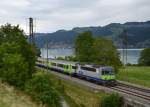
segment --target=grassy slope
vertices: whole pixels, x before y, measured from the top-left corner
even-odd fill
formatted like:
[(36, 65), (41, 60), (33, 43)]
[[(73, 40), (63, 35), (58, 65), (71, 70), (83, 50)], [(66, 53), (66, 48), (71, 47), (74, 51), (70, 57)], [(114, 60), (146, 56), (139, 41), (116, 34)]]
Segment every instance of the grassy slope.
[[(96, 92), (89, 90), (88, 89), (81, 86), (75, 84), (71, 82), (63, 80), (61, 80), (61, 82), (64, 86), (64, 89), (67, 95), (69, 95), (66, 97), (68, 98), (64, 100), (69, 101), (68, 103), (70, 104), (70, 107), (99, 107), (100, 102), (102, 98), (103, 97), (107, 94), (103, 92)], [(54, 81), (58, 81), (59, 79), (60, 78), (52, 74), (51, 75), (51, 79)]]
[(65, 83), (64, 83), (66, 94), (67, 92), (67, 95), (71, 97), (76, 103), (77, 104), (81, 106), (84, 105), (86, 107), (99, 107), (100, 101), (101, 101), (101, 97), (105, 96), (106, 94), (101, 92), (101, 93), (94, 92), (86, 89), (82, 87), (71, 84), (67, 84), (69, 83), (67, 82)]
[(26, 95), (19, 91), (18, 91), (12, 87), (7, 84), (1, 83), (0, 81), (0, 107), (39, 107), (37, 104), (32, 101), (31, 101), (30, 97)]
[(120, 80), (129, 82), (141, 85), (148, 87), (150, 87), (150, 67), (128, 67), (124, 69), (120, 69), (120, 71), (117, 76), (118, 79)]

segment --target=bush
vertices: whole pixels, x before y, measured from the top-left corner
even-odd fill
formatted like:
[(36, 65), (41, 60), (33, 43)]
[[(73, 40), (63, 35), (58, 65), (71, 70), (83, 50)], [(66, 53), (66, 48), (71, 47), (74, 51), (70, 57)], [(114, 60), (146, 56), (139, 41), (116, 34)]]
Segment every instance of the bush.
[(113, 94), (115, 93), (112, 94), (109, 96), (104, 97), (101, 103), (101, 107), (122, 107), (123, 103), (122, 97), (121, 97), (117, 94)]
[(27, 78), (28, 78), (28, 65), (25, 61), (23, 57), (19, 54), (8, 54), (10, 55), (5, 55), (7, 56), (3, 57), (3, 62), (4, 62), (1, 74), (3, 80), (7, 82), (11, 85), (13, 85), (20, 88), (23, 88)]
[(74, 56), (65, 56), (65, 60), (72, 61), (77, 61), (76, 57)]
[(65, 58), (63, 57), (57, 57), (57, 60), (65, 60)]
[(40, 101), (41, 101), (42, 105), (46, 105), (45, 104), (52, 106), (50, 107), (61, 107), (59, 94), (58, 93), (56, 90), (55, 88), (54, 90), (54, 85), (50, 79), (48, 74), (47, 74), (40, 72), (36, 74), (35, 74), (31, 80), (27, 82), (25, 87), (25, 91), (32, 96), (35, 100)]

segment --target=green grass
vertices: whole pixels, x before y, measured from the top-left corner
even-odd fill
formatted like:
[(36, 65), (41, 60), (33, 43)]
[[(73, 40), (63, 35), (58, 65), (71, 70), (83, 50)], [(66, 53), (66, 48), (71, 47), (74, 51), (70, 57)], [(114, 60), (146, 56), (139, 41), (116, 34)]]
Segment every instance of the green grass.
[(23, 92), (19, 91), (13, 87), (8, 85), (9, 84), (3, 83), (2, 84), (0, 80), (0, 107), (40, 107), (39, 105), (32, 101), (30, 97), (24, 94)]
[(123, 69), (120, 69), (120, 71), (117, 75), (117, 79), (124, 81), (125, 81), (136, 84), (148, 87), (150, 88), (150, 67), (137, 67), (132, 66), (130, 67), (126, 67), (125, 69), (121, 68)]
[(68, 104), (70, 107), (79, 107), (78, 103), (77, 105), (76, 102), (68, 95), (67, 94), (63, 95), (63, 96), (65, 100)]
[[(80, 85), (78, 85), (70, 81), (62, 80), (61, 79), (61, 84), (64, 86), (64, 90), (66, 95), (64, 97), (66, 101), (67, 101), (70, 106), (71, 107), (99, 107), (101, 101), (104, 96), (109, 95), (103, 92), (95, 92), (84, 87)], [(52, 81), (54, 81), (58, 83), (58, 81), (60, 81), (59, 77), (55, 76), (57, 75), (51, 74), (50, 75), (50, 79), (51, 77)]]
[(7, 104), (1, 101), (0, 102), (0, 107), (9, 107)]
[(89, 90), (88, 90), (85, 88), (81, 86), (76, 85), (72, 83), (67, 82), (63, 82), (63, 83), (65, 87), (65, 91), (68, 96), (74, 100), (76, 104), (78, 104), (79, 107), (83, 107), (81, 106), (88, 107), (99, 107), (100, 102), (103, 96), (104, 97), (106, 94), (103, 92), (96, 92)]

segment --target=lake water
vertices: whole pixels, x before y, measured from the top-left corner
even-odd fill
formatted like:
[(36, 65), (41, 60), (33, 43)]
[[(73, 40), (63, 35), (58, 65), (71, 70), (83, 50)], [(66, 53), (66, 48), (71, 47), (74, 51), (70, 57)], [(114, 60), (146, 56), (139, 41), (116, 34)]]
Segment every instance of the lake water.
[[(74, 50), (72, 49), (48, 49), (48, 56), (49, 58), (53, 58), (61, 56), (62, 57), (67, 56), (74, 55)], [(138, 63), (138, 61), (140, 54), (142, 50), (143, 49), (127, 49), (127, 63), (136, 64)], [(47, 56), (47, 50), (45, 49), (41, 49), (41, 56), (44, 58), (48, 57)], [(123, 50), (122, 49), (118, 49), (118, 51), (120, 54), (120, 58), (123, 63), (123, 56), (122, 58), (123, 54)]]

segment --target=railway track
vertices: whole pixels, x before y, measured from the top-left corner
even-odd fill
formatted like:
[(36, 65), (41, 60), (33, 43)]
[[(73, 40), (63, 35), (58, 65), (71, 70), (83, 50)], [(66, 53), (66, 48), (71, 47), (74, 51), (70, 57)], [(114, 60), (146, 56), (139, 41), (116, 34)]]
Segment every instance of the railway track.
[(135, 87), (128, 85), (124, 84), (120, 84), (114, 87), (109, 87), (112, 89), (126, 94), (138, 97), (144, 99), (148, 101), (150, 101), (150, 90), (146, 90), (141, 88)]
[(129, 88), (134, 89), (140, 91), (142, 91), (146, 93), (149, 93), (148, 95), (150, 96), (150, 89), (148, 88), (142, 88), (138, 86), (135, 86), (123, 83), (119, 82), (117, 82), (117, 85), (120, 86)]
[[(104, 86), (103, 87), (113, 90), (117, 92), (120, 92), (128, 95), (132, 95), (132, 96), (140, 98), (149, 102), (150, 102), (150, 90), (148, 89), (141, 88), (130, 85), (125, 84), (117, 82), (117, 86), (112, 87)], [(79, 78), (78, 77), (79, 81), (83, 81), (90, 82), (88, 81), (84, 80), (86, 79), (83, 80), (82, 78), (82, 80)], [(97, 87), (101, 85), (97, 85), (96, 83), (94, 83)], [(57, 73), (61, 74), (63, 73), (61, 73), (57, 71)], [(72, 79), (75, 78), (74, 76)], [(44, 69), (46, 69), (45, 67)], [(67, 76), (66, 74), (65, 76)], [(95, 86), (94, 88), (96, 88)]]

